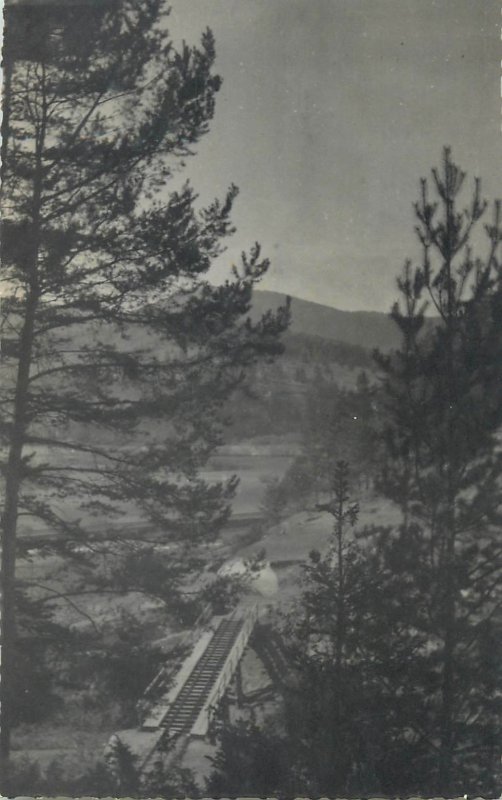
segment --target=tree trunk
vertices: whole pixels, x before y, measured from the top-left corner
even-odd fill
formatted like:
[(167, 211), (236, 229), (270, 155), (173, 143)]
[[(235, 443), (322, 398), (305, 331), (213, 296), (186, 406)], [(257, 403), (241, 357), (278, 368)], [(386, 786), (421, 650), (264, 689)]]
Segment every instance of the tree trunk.
[(340, 685), (340, 683), (343, 659), (345, 626), (345, 599), (344, 595), (345, 587), (344, 582), (345, 578), (344, 574), (343, 553), (343, 520), (342, 522), (343, 506), (341, 501), (339, 511), (340, 517), (337, 523), (337, 529), (336, 533), (337, 537), (338, 575), (337, 621), (336, 630), (336, 664), (337, 678)]
[(453, 754), (453, 723), (454, 689), (453, 683), (454, 677), (454, 637), (451, 630), (446, 631), (443, 653), (443, 671), (441, 693), (440, 745), (438, 777), (438, 792), (445, 796), (452, 792), (451, 781)]
[[(1, 714), (0, 747), (2, 774), (6, 776), (10, 750), (11, 729), (13, 722), (13, 677), (16, 668), (14, 654), (16, 638), (15, 580), (16, 562), (16, 540), (19, 494), (22, 477), (22, 454), (27, 421), (26, 415), (29, 379), (33, 342), (34, 320), (37, 299), (33, 295), (27, 300), (25, 320), (21, 337), (14, 407), (14, 418), (11, 437), (11, 443), (7, 465), (4, 512), (2, 518), (2, 553), (1, 576), (2, 589), (1, 608), (1, 619), (2, 667), (0, 689)], [(6, 792), (6, 786), (1, 787)]]
[(454, 562), (454, 534), (448, 531), (449, 537), (446, 558), (446, 564), (444, 608), (444, 639), (442, 661), (441, 705), (440, 716), (440, 745), (438, 771), (438, 789), (439, 793), (446, 796), (454, 790), (451, 784), (454, 741), (453, 728), (455, 691), (454, 687), (455, 631), (455, 588), (453, 576)]
[(3, 179), (6, 168), (6, 160), (10, 135), (10, 117), (12, 82), (12, 72), (13, 68), (12, 59), (8, 53), (5, 54), (6, 46), (4, 43), (4, 80), (3, 95), (2, 99), (3, 103), (3, 111), (1, 129), (1, 134), (2, 138), (1, 147), (0, 177)]
[[(14, 719), (13, 679), (15, 672), (14, 650), (16, 641), (16, 548), (18, 511), (20, 488), (23, 480), (22, 461), (26, 430), (29, 422), (27, 414), (29, 389), (29, 382), (34, 340), (35, 318), (40, 295), (38, 268), (40, 240), (42, 184), (42, 155), (45, 144), (47, 107), (44, 101), (36, 142), (32, 200), (32, 218), (30, 228), (30, 255), (27, 265), (26, 293), (23, 324), (19, 344), (18, 364), (13, 409), (13, 422), (11, 430), (5, 489), (5, 501), (2, 519), (2, 549), (1, 580), (2, 584), (1, 615), (2, 670), (0, 686), (0, 764), (3, 776), (8, 774), (12, 727)], [(45, 68), (42, 64), (42, 72), (45, 79)]]
[(455, 286), (452, 276), (452, 261), (454, 253), (455, 237), (453, 219), (453, 205), (454, 195), (449, 194), (446, 198), (446, 238), (445, 263), (447, 278), (447, 306), (444, 320), (446, 325), (446, 367), (448, 402), (446, 410), (447, 438), (447, 487), (445, 527), (446, 544), (444, 558), (444, 643), (443, 648), (440, 723), (440, 746), (438, 770), (438, 788), (440, 793), (447, 795), (452, 791), (450, 784), (451, 780), (453, 753), (454, 679), (455, 622), (455, 582), (454, 578), (455, 558), (455, 513), (456, 489), (454, 477), (454, 453), (453, 446), (455, 439), (453, 411), (458, 398), (454, 365), (454, 340), (456, 328), (456, 316), (458, 312), (458, 303), (455, 297)]
[(38, 275), (38, 265), (40, 230), (41, 169), (41, 136), (36, 153), (37, 169), (35, 175), (33, 194), (33, 216), (31, 230), (31, 258), (29, 287), (27, 291), (23, 324), (19, 345), (18, 366), (14, 399), (13, 418), (5, 488), (5, 502), (2, 520), (2, 559), (1, 570), (2, 590), (1, 611), (2, 671), (0, 687), (0, 709), (1, 719), (0, 742), (0, 763), (3, 767), (2, 773), (7, 775), (10, 752), (10, 744), (14, 705), (13, 680), (15, 669), (14, 649), (16, 640), (16, 589), (15, 585), (17, 524), (20, 487), (22, 482), (22, 458), (26, 429), (28, 424), (27, 411), (30, 372), (34, 339), (35, 316), (39, 298)]

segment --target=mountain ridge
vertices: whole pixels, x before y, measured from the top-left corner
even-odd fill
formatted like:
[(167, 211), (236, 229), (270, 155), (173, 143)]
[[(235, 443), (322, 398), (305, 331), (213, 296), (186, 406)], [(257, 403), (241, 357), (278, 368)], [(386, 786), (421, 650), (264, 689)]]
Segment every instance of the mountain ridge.
[[(400, 341), (400, 332), (388, 313), (374, 311), (345, 311), (323, 304), (291, 296), (291, 309), (292, 315), (289, 333), (296, 334), (304, 334), (358, 346), (370, 350), (377, 348), (386, 351), (397, 348)], [(287, 295), (279, 292), (255, 289), (253, 296), (253, 316), (258, 316), (284, 303)]]

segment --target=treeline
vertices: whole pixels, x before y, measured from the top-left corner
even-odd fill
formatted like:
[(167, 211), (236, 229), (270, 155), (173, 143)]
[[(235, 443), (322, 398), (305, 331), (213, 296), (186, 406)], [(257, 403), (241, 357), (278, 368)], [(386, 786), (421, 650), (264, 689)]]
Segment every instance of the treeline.
[(371, 369), (373, 365), (371, 354), (364, 347), (340, 341), (335, 341), (318, 336), (301, 333), (287, 332), (284, 338), (285, 351), (283, 358), (288, 358), (309, 365), (313, 364), (326, 365), (334, 363), (354, 369)]

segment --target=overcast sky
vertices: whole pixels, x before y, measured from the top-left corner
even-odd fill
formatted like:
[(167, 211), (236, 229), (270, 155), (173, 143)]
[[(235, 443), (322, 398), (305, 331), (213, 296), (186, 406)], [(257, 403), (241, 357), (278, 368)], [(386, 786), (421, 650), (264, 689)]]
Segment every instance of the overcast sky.
[(412, 203), (416, 197), (419, 177), (439, 161), (443, 144), (451, 144), (454, 157), (470, 175), (480, 174), (488, 199), (502, 194), (501, 72), (501, 0), (172, 0), (171, 32), (193, 43), (202, 29), (210, 25), (216, 37), (217, 69), (223, 78), (212, 128), (189, 167), (190, 176), (204, 201), (224, 192), (229, 182), (235, 182), (241, 191), (233, 216), (238, 229), (226, 255), (225, 266), (257, 239), (273, 263), (262, 286), (345, 309), (387, 310), (395, 296), (394, 281), (404, 259), (414, 251)]

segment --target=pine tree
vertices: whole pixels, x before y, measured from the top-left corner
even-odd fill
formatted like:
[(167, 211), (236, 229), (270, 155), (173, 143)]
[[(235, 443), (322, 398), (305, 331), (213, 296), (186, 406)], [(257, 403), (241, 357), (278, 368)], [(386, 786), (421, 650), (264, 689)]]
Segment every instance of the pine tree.
[(90, 591), (124, 591), (128, 585), (148, 593), (150, 587), (130, 570), (141, 543), (123, 534), (127, 519), (133, 513), (133, 527), (147, 532), (151, 547), (169, 540), (174, 546), (168, 564), (152, 590), (166, 600), (183, 590), (183, 580), (198, 564), (190, 549), (215, 534), (227, 517), (234, 484), (208, 485), (197, 473), (221, 438), (220, 412), (233, 389), (242, 382), (246, 367), (260, 357), (270, 358), (282, 350), (278, 338), (288, 323), (286, 307), (253, 323), (248, 316), (253, 288), (269, 267), (256, 244), (224, 284), (216, 287), (206, 279), (212, 262), (224, 251), (224, 239), (234, 231), (229, 217), (238, 190), (232, 185), (225, 198), (200, 209), (194, 189), (177, 175), (210, 125), (220, 80), (213, 70), (215, 51), (211, 31), (204, 32), (199, 46), (174, 48), (167, 26), (168, 9), (164, 0), (114, 0), (104, 3), (7, 7), (5, 57), (7, 74), (3, 127), (2, 252), (2, 334), (10, 355), (2, 361), (1, 436), (4, 449), (5, 499), (2, 521), (2, 754), (7, 758), (16, 708), (12, 690), (19, 628), (16, 624), (16, 591), (32, 592), (34, 587), (16, 580), (16, 560), (26, 554), (26, 520), (39, 519), (47, 532), (46, 547), (68, 561), (69, 584), (57, 590), (52, 585), (37, 586), (36, 602), (71, 601)]
[[(465, 209), (460, 204), (465, 175), (452, 160), (450, 150), (445, 147), (441, 169), (432, 171), (432, 199), (429, 181), (422, 179), (420, 200), (414, 205), (422, 257), (418, 267), (407, 261), (398, 285), (402, 302), (395, 305), (392, 315), (400, 330), (403, 342), (399, 351), (378, 361), (384, 372), (389, 420), (387, 431), (388, 457), (382, 488), (401, 506), (404, 524), (400, 535), (416, 556), (407, 563), (416, 586), (420, 587), (420, 623), (430, 642), (430, 661), (437, 679), (431, 688), (435, 696), (430, 725), (438, 745), (437, 758), (431, 750), (429, 770), (436, 777), (428, 790), (449, 793), (460, 790), (479, 791), (479, 782), (494, 774), (493, 755), (486, 743), (501, 728), (488, 709), (497, 705), (497, 692), (486, 693), (482, 646), (485, 624), (500, 623), (502, 550), (497, 539), (500, 515), (502, 460), (495, 436), (502, 421), (502, 383), (500, 371), (502, 348), (501, 202), (494, 203), (493, 221), (485, 225), (488, 246), (486, 258), (474, 257), (473, 242), (477, 243), (476, 226), (486, 211), (479, 179), (475, 180), (471, 201)], [(477, 771), (466, 754), (476, 754)], [(424, 314), (431, 305), (435, 317), (427, 319)], [(491, 791), (488, 782), (481, 791)]]
[(290, 759), (286, 743), (276, 729), (276, 721), (268, 718), (264, 727), (242, 720), (231, 726), (221, 724), (218, 733), (218, 749), (215, 756), (210, 758), (213, 769), (207, 781), (206, 791), (212, 796), (218, 797), (247, 796), (295, 796), (299, 789), (295, 781), (295, 769)]
[(300, 782), (298, 792), (310, 794), (337, 794), (348, 791), (349, 777), (357, 759), (356, 708), (354, 703), (357, 678), (351, 651), (351, 644), (357, 612), (354, 605), (355, 596), (360, 588), (356, 576), (357, 555), (353, 543), (348, 540), (346, 529), (356, 523), (358, 511), (357, 504), (350, 502), (347, 462), (339, 461), (330, 475), (331, 500), (316, 507), (332, 515), (334, 522), (331, 544), (324, 555), (313, 551), (305, 568), (303, 594), (289, 621), (287, 637), (297, 674), (297, 683), (286, 693), (285, 712), (285, 730), (291, 761)]
[(115, 734), (111, 738), (107, 746), (104, 757), (106, 767), (110, 775), (114, 790), (118, 796), (132, 795), (134, 796), (138, 794), (140, 783), (140, 778), (138, 769), (136, 764), (136, 760), (131, 751)]
[(335, 467), (332, 483), (333, 498), (328, 504), (318, 505), (319, 510), (327, 511), (334, 517), (334, 541), (330, 551), (331, 560), (336, 572), (336, 589), (334, 597), (336, 607), (335, 616), (335, 622), (336, 633), (334, 639), (335, 648), (334, 657), (337, 674), (341, 675), (344, 664), (344, 659), (346, 647), (345, 637), (346, 631), (346, 593), (347, 585), (346, 566), (347, 551), (349, 546), (346, 540), (346, 530), (347, 524), (353, 527), (357, 520), (359, 509), (357, 503), (350, 503), (349, 486), (349, 467), (346, 461), (338, 461)]
[(347, 463), (342, 462), (337, 465), (332, 482), (332, 501), (319, 507), (334, 516), (332, 544), (323, 555), (313, 552), (305, 569), (305, 585), (300, 601), (289, 618), (286, 634), (297, 679), (285, 698), (285, 733), (291, 763), (297, 764), (300, 793), (319, 795), (384, 793), (395, 794), (419, 790), (418, 776), (423, 777), (417, 760), (423, 748), (421, 708), (416, 709), (417, 696), (413, 689), (414, 666), (419, 664), (424, 641), (421, 635), (402, 624), (401, 613), (404, 605), (409, 620), (413, 616), (414, 598), (406, 582), (406, 575), (395, 570), (395, 545), (384, 546), (390, 531), (375, 528), (348, 534), (357, 519), (358, 506), (350, 500)]

